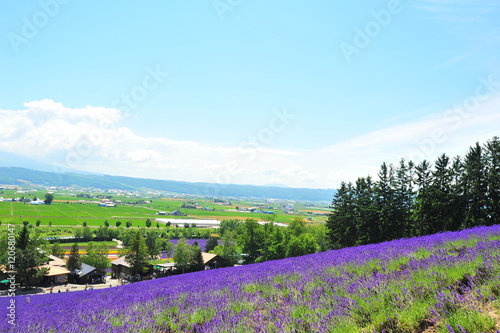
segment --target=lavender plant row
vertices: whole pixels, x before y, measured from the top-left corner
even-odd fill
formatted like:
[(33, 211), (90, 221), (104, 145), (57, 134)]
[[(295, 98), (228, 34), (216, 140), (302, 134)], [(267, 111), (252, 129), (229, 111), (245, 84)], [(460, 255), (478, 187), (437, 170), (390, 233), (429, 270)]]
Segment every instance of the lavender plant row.
[[(4, 314), (0, 328), (2, 332), (272, 332), (380, 332), (384, 331), (411, 332), (430, 326), (445, 332), (473, 331), (469, 327), (484, 326), (484, 332), (498, 332), (495, 320), (488, 316), (488, 307), (499, 302), (500, 284), (500, 225), (439, 234), (338, 250), (244, 266), (192, 273), (142, 282), (108, 289), (32, 296), (28, 305), (22, 296), (16, 297), (16, 326), (10, 326)], [(0, 301), (4, 313), (10, 299), (3, 297)], [(461, 323), (460, 313), (464, 313), (473, 322)]]

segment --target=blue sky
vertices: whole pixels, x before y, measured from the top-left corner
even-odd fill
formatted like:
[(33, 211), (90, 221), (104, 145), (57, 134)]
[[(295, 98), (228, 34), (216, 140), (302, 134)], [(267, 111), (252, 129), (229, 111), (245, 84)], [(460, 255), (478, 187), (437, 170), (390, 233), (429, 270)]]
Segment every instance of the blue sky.
[(0, 149), (54, 165), (55, 170), (67, 167), (86, 171), (151, 178), (245, 184), (281, 184), (295, 187), (336, 188), (341, 180), (351, 181), (360, 176), (375, 175), (382, 162), (395, 163), (402, 157), (418, 162), (425, 158), (432, 161), (440, 154), (463, 155), (469, 146), (498, 134), (500, 95), (500, 4), (496, 1), (448, 0), (378, 1), (276, 0), (272, 1), (228, 0), (188, 1), (98, 1), (58, 0), (22, 1), (8, 0), (0, 4)]

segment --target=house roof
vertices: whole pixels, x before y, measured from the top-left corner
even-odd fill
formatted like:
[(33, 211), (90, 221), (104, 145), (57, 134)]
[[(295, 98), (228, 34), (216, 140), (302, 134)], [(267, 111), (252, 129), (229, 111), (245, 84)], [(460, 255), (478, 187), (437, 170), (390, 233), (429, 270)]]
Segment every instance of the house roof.
[(130, 266), (125, 260), (125, 256), (121, 257), (111, 262), (112, 265), (121, 265), (126, 267), (130, 267)]
[(80, 277), (84, 276), (92, 271), (96, 269), (96, 268), (90, 265), (83, 263), (81, 265), (81, 269), (79, 275)]
[(53, 266), (65, 266), (65, 264), (66, 264), (64, 260), (53, 255), (48, 255), (49, 259), (48, 265)]
[(174, 267), (177, 265), (174, 263), (164, 263), (162, 264), (156, 264), (155, 266), (163, 267), (164, 268), (169, 268)]
[(205, 264), (219, 255), (216, 254), (208, 253), (204, 252), (202, 252), (202, 256), (204, 264)]
[(51, 276), (66, 275), (71, 273), (69, 270), (64, 267), (56, 266), (42, 265), (44, 266), (40, 266), (40, 268), (49, 268), (49, 272), (46, 274), (43, 275), (45, 276)]
[(76, 271), (76, 273), (80, 278), (94, 271), (97, 271), (94, 273), (101, 274), (105, 274), (105, 273), (95, 267), (92, 266), (84, 263), (81, 264), (81, 269)]

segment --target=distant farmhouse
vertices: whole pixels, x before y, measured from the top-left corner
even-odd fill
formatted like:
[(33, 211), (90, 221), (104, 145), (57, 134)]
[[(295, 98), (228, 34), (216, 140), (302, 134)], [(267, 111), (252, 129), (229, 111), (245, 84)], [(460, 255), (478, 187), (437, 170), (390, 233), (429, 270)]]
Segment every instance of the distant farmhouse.
[(42, 283), (49, 284), (61, 284), (66, 282), (68, 276), (71, 272), (65, 267), (66, 262), (62, 259), (52, 255), (48, 255), (49, 259), (48, 263), (39, 267), (40, 268), (49, 268), (48, 272), (44, 276)]
[(36, 201), (31, 201), (30, 204), (33, 205), (42, 205), (46, 203), (42, 200), (34, 200)]

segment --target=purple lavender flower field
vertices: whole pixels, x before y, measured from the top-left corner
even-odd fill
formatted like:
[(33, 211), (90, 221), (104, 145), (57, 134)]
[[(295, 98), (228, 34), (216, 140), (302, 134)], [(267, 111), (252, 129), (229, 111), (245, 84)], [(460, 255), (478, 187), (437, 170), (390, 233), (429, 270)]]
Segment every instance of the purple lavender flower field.
[(438, 332), (499, 332), (500, 296), (500, 226), (491, 226), (363, 246), (244, 266), (197, 272), (142, 282), (108, 289), (33, 296), (27, 305), (23, 296), (16, 297), (16, 327), (7, 323), (5, 312), (10, 298), (1, 298), (0, 303), (3, 313), (0, 331), (5, 332), (278, 332), (421, 332), (431, 327)]

